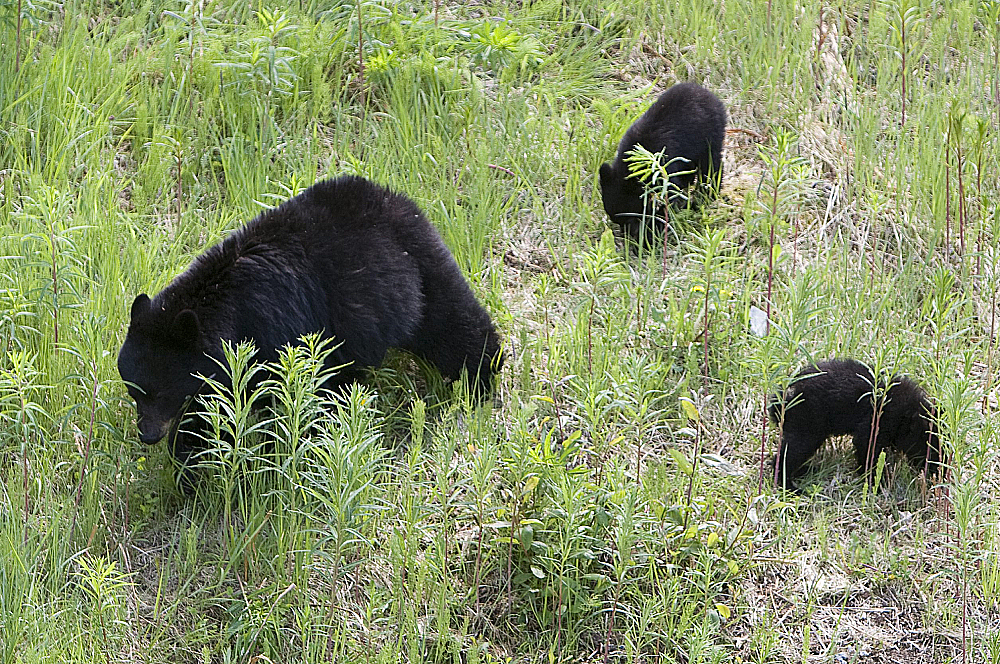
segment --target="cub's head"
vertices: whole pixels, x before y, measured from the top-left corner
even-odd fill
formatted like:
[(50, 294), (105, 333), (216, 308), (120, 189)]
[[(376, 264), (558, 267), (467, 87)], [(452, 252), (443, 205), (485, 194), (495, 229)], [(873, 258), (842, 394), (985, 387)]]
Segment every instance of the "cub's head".
[(911, 463), (918, 471), (925, 468), (930, 475), (940, 475), (941, 466), (946, 462), (943, 454), (942, 443), (938, 429), (936, 412), (932, 404), (924, 398), (919, 409), (911, 415), (904, 424), (904, 432), (901, 438), (900, 445)]
[[(636, 178), (626, 178), (627, 172), (622, 172), (623, 168), (615, 168), (621, 164), (603, 163), (599, 171), (599, 177), (604, 208), (611, 221), (621, 225), (624, 232), (636, 242), (644, 235), (647, 245), (651, 242), (653, 229), (661, 222), (652, 218), (653, 209), (644, 210), (643, 186)], [(644, 212), (648, 215), (644, 219)]]
[(890, 391), (889, 414), (900, 414), (899, 423), (894, 438), (894, 447), (905, 455), (913, 466), (919, 471), (926, 469), (930, 475), (938, 475), (943, 465), (947, 463), (944, 453), (935, 404), (921, 387), (907, 377), (896, 377)]
[(124, 342), (118, 356), (118, 369), (130, 395), (136, 402), (139, 435), (142, 442), (148, 444), (156, 443), (167, 434), (190, 400), (198, 391), (203, 382), (195, 374), (210, 375), (218, 368), (205, 353), (206, 348), (197, 314), (191, 308), (172, 312), (155, 305), (146, 294), (139, 294), (132, 303), (130, 325)]

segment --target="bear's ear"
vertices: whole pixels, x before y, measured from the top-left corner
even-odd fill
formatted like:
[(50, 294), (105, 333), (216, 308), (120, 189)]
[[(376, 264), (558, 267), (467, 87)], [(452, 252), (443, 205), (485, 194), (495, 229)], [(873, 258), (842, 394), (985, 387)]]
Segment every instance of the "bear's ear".
[(172, 337), (179, 342), (194, 344), (198, 338), (200, 329), (199, 321), (196, 313), (190, 309), (184, 309), (176, 315), (172, 323), (170, 332)]
[(130, 313), (131, 320), (134, 320), (145, 312), (150, 308), (151, 301), (147, 295), (144, 293), (138, 295), (134, 300), (131, 306)]

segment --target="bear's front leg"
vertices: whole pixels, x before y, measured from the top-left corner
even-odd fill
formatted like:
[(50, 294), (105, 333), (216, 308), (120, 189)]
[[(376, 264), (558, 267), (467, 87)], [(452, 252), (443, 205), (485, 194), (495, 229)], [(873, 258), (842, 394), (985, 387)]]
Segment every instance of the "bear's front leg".
[(175, 481), (178, 489), (184, 496), (190, 496), (194, 494), (197, 480), (197, 474), (195, 467), (197, 461), (192, 459), (205, 449), (205, 435), (208, 429), (208, 423), (200, 416), (189, 414), (185, 414), (180, 417), (172, 428), (168, 440), (168, 451), (172, 459), (175, 470)]

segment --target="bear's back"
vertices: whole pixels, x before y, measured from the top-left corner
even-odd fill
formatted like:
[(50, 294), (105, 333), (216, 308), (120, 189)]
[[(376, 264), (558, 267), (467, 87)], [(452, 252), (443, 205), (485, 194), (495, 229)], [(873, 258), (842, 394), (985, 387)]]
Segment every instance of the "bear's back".
[(423, 317), (424, 263), (451, 261), (444, 269), (458, 269), (439, 236), (412, 200), (359, 177), (347, 176), (319, 182), (279, 206), (266, 210), (199, 256), (157, 296), (157, 307), (169, 312), (191, 307), (199, 314), (212, 338), (254, 339), (259, 348), (275, 349), (307, 332), (320, 330), (344, 340), (343, 353), (361, 364), (378, 364), (386, 348), (402, 344), (414, 331)]
[(261, 243), (277, 246), (290, 242), (312, 249), (327, 248), (355, 239), (363, 246), (344, 247), (349, 250), (364, 250), (366, 246), (377, 245), (397, 237), (400, 231), (418, 229), (433, 236), (437, 234), (423, 216), (418, 207), (408, 198), (358, 176), (344, 176), (333, 179), (320, 181), (278, 206), (265, 211), (233, 234), (235, 243), (246, 246)]
[[(683, 156), (696, 162), (695, 166), (708, 167), (707, 157), (712, 156), (716, 169), (721, 165), (721, 151), (725, 135), (726, 115), (725, 106), (714, 94), (697, 84), (686, 82), (675, 85), (663, 92), (653, 104), (625, 133), (619, 147), (619, 156), (639, 145), (654, 153), (664, 149), (669, 157)], [(690, 165), (679, 170), (690, 170)]]
[(866, 366), (852, 359), (833, 359), (806, 366), (798, 373), (786, 392), (785, 403), (789, 405), (784, 417), (813, 423), (818, 430), (826, 430), (828, 435), (840, 435), (851, 433), (859, 423), (871, 420), (872, 404), (871, 399), (873, 376)]

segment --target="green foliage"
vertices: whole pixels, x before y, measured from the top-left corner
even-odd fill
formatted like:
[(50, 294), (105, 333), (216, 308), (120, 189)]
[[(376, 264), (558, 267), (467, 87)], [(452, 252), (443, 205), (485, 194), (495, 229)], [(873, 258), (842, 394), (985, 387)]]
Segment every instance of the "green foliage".
[(120, 633), (123, 621), (122, 607), (123, 603), (122, 593), (131, 586), (128, 574), (124, 574), (117, 569), (117, 564), (99, 557), (95, 558), (81, 557), (79, 563), (78, 580), (88, 596), (92, 618), (99, 632), (99, 642), (92, 645), (94, 651), (103, 653), (105, 661), (110, 661), (109, 629)]
[(293, 40), (298, 26), (291, 23), (284, 13), (263, 9), (255, 13), (261, 28), (262, 34), (240, 42), (233, 50), (229, 61), (216, 63), (218, 67), (232, 70), (237, 79), (242, 79), (245, 87), (262, 92), (267, 97), (292, 94), (295, 90), (295, 85), (299, 77), (295, 71), (294, 62), (299, 54), (294, 48), (283, 44)]
[(635, 178), (643, 182), (646, 188), (646, 195), (663, 203), (687, 198), (669, 179), (675, 174), (669, 171), (668, 167), (675, 164), (682, 169), (676, 172), (677, 175), (690, 174), (695, 171), (683, 169), (688, 160), (680, 156), (668, 158), (662, 150), (655, 155), (639, 144), (635, 148), (626, 152), (625, 162), (629, 168), (629, 177)]
[(473, 28), (468, 34), (467, 48), (473, 62), (490, 70), (497, 75), (503, 75), (505, 70), (514, 72), (509, 76), (504, 76), (505, 80), (514, 77), (519, 78), (531, 73), (542, 64), (544, 54), (541, 45), (535, 37), (523, 35), (506, 22), (487, 22)]

